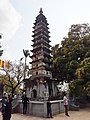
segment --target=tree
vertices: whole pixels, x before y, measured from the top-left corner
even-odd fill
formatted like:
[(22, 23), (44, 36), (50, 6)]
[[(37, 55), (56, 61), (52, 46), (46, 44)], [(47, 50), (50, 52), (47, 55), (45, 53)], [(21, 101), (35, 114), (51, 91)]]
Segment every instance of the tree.
[[(3, 69), (4, 73), (4, 75), (2, 75), (0, 80), (4, 79), (3, 80), (3, 86), (4, 84), (6, 91), (7, 89), (7, 93), (9, 90), (9, 94), (10, 92), (13, 96), (14, 94), (19, 87), (19, 90), (23, 82), (24, 74), (24, 65), (20, 60), (19, 64), (14, 63), (10, 62), (10, 66), (9, 69)], [(30, 67), (26, 66), (26, 74), (27, 72), (26, 76), (28, 74), (29, 68)]]
[(86, 58), (81, 62), (79, 67), (76, 71), (76, 74), (78, 79), (82, 79), (83, 80), (82, 83), (82, 87), (83, 91), (85, 94), (90, 96), (90, 87), (89, 89), (90, 85), (90, 57)]
[[(89, 67), (90, 67), (89, 63), (87, 64), (85, 64), (85, 60), (86, 62), (88, 58), (89, 60), (90, 54), (90, 28), (89, 24), (77, 24), (75, 25), (71, 25), (70, 30), (69, 28), (68, 36), (63, 38), (63, 40), (61, 42), (61, 46), (57, 47), (57, 49), (55, 46), (52, 48), (56, 48), (56, 53), (54, 54), (56, 55), (52, 54), (52, 73), (54, 77), (59, 76), (58, 78), (63, 80), (61, 81), (65, 81), (65, 80), (69, 82), (71, 81), (72, 84), (69, 84), (75, 86), (74, 93), (78, 87), (83, 85), (83, 87), (81, 87), (81, 91), (86, 90), (90, 90), (86, 87), (90, 86), (89, 82), (90, 80), (90, 71)], [(78, 77), (77, 75), (76, 73), (78, 73)], [(84, 64), (86, 65), (81, 65)], [(74, 88), (73, 86), (72, 88)]]
[(26, 89), (26, 72), (27, 68), (25, 67), (27, 67), (26, 60), (27, 62), (27, 57), (30, 56), (29, 50), (24, 50), (23, 48), (23, 52), (25, 59), (24, 72), (24, 89)]

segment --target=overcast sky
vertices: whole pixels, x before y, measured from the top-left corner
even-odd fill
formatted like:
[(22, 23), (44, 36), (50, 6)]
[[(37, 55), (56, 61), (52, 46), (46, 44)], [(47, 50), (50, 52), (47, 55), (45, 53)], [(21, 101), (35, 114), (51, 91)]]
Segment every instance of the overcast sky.
[(32, 28), (36, 18), (39, 13), (40, 8), (44, 9), (43, 10), (43, 13), (46, 17), (49, 24), (49, 26), (51, 45), (56, 45), (54, 44), (60, 43), (63, 38), (63, 37), (67, 36), (67, 34), (71, 25), (74, 24), (90, 23), (90, 0), (0, 0), (0, 34), (2, 34), (2, 39), (0, 40), (2, 48), (3, 48), (4, 52), (2, 59), (7, 60), (15, 61), (16, 60), (20, 60), (21, 57), (23, 57), (23, 49), (27, 50), (27, 49), (31, 50), (32, 38), (33, 32), (32, 34), (33, 29)]

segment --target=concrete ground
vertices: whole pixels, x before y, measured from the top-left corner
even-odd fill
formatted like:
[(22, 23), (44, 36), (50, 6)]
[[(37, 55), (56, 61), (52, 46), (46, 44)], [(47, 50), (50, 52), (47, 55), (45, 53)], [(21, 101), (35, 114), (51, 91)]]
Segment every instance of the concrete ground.
[[(88, 108), (81, 109), (78, 111), (69, 111), (69, 113), (70, 117), (65, 116), (64, 113), (58, 114), (59, 115), (54, 115), (53, 118), (48, 118), (36, 117), (29, 115), (31, 116), (20, 114), (12, 114), (11, 120), (46, 120), (44, 119), (51, 120), (49, 119), (58, 120), (67, 120), (65, 119), (70, 120), (90, 120), (90, 107)], [(2, 116), (0, 112), (0, 120), (2, 120)]]

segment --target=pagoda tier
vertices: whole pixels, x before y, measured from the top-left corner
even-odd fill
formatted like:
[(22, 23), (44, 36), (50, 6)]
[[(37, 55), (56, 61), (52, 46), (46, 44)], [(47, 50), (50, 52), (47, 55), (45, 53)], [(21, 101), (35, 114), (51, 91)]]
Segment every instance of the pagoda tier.
[(45, 42), (40, 40), (41, 41), (39, 41), (36, 43), (30, 46), (34, 47), (40, 45), (41, 43), (42, 42), (44, 46), (47, 46), (49, 48), (52, 46), (50, 45)]
[(46, 48), (48, 47), (43, 47), (42, 45), (40, 46), (35, 47), (33, 50), (30, 51), (35, 53), (40, 50), (42, 51), (45, 51), (49, 53), (51, 52), (50, 49)]
[(34, 52), (32, 56), (29, 56), (32, 58), (32, 62), (36, 60), (37, 62), (37, 59), (44, 59), (48, 58), (50, 61), (51, 57), (50, 54), (49, 54), (46, 52), (40, 53), (42, 52), (39, 53), (39, 52), (35, 54)]
[(34, 65), (33, 64), (33, 68), (30, 69), (31, 72), (34, 71), (32, 72), (42, 70), (41, 73), (42, 75), (43, 73), (42, 72), (43, 70), (47, 70), (50, 71), (51, 69), (49, 65), (44, 63), (44, 62), (41, 64), (36, 64), (36, 67), (34, 63), (33, 63)]
[(41, 35), (35, 36), (35, 38), (31, 41), (34, 42), (41, 40), (49, 43), (50, 42), (52, 41), (48, 40), (50, 39), (45, 36), (40, 34)]
[(36, 37), (37, 36), (38, 38), (38, 35), (43, 36), (45, 36), (47, 38), (51, 37), (46, 33), (44, 32), (46, 31), (39, 31), (39, 32), (34, 34), (33, 36), (32, 34), (32, 37)]
[[(41, 21), (41, 22), (38, 23), (39, 26), (36, 27), (36, 26), (31, 27), (35, 30), (41, 27), (43, 28), (46, 28), (48, 31), (49, 28), (46, 24)], [(35, 24), (34, 23), (34, 25), (35, 25)], [(42, 26), (43, 26), (44, 27), (42, 27)], [(33, 31), (32, 30), (32, 32), (33, 32)]]
[(33, 59), (31, 60), (34, 61), (36, 60), (37, 62), (37, 59), (43, 59), (41, 60), (45, 59), (49, 59), (50, 62), (51, 56), (50, 55), (45, 52), (45, 53), (40, 55), (36, 54), (34, 54), (31, 56), (29, 56)]
[[(41, 25), (37, 27), (33, 27), (34, 29), (35, 30), (31, 32), (36, 33), (38, 29), (38, 31), (44, 30), (45, 31), (49, 29), (47, 26), (43, 26), (46, 25), (41, 22)], [(46, 32), (51, 33), (49, 31)]]
[(46, 65), (48, 62), (49, 66), (51, 64), (50, 59), (49, 59), (46, 57), (41, 57), (37, 58), (36, 60), (35, 57), (32, 57), (33, 61), (31, 62), (30, 63), (30, 64), (38, 62), (37, 61), (37, 59), (39, 60), (38, 61), (42, 61), (43, 64), (43, 61)]

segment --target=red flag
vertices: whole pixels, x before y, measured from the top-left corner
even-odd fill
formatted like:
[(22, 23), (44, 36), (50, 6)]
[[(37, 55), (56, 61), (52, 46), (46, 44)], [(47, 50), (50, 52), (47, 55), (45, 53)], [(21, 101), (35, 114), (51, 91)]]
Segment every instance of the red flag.
[(4, 68), (4, 61), (2, 59), (2, 68)]
[(0, 68), (4, 68), (4, 61), (2, 60), (0, 60)]

